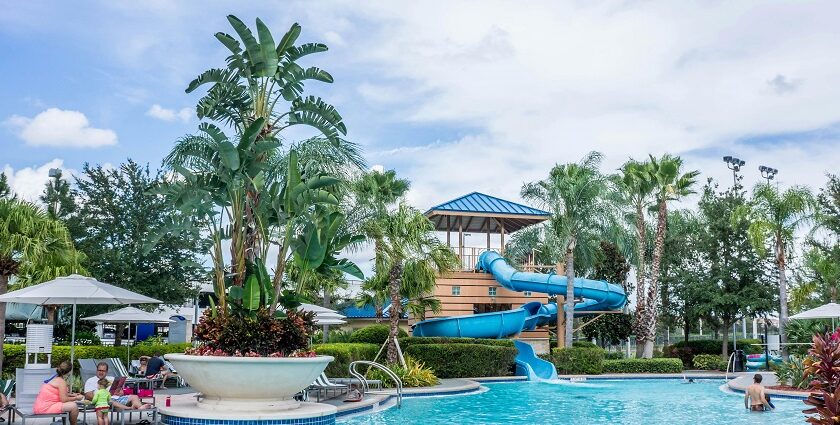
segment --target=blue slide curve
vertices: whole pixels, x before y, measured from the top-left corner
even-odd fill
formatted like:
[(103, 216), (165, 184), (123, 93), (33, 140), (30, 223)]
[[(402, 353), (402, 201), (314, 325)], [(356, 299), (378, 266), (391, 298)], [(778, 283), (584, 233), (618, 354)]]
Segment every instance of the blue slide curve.
[[(503, 338), (516, 335), (525, 330), (532, 330), (556, 321), (557, 305), (553, 303), (530, 302), (512, 310), (506, 311), (442, 318), (431, 319), (417, 323), (413, 331), (414, 336), (469, 337), (474, 338)], [(516, 271), (499, 253), (492, 251), (484, 251), (479, 258), (478, 269), (492, 274), (499, 284), (512, 291), (527, 291), (545, 293), (551, 295), (566, 294), (566, 276)], [(574, 297), (584, 299), (575, 305), (575, 310), (580, 312), (593, 311), (620, 310), (625, 304), (627, 299), (622, 287), (602, 281), (580, 278), (574, 278)], [(516, 359), (518, 373), (525, 375), (532, 379), (556, 379), (556, 371), (552, 364), (537, 357), (529, 344), (515, 340), (519, 353)]]

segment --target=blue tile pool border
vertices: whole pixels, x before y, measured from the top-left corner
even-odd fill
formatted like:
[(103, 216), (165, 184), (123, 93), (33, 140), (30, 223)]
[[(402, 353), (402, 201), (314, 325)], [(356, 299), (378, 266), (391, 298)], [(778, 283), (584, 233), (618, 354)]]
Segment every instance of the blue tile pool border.
[(335, 425), (336, 421), (336, 414), (331, 413), (327, 415), (308, 418), (292, 419), (264, 419), (260, 420), (244, 419), (213, 419), (187, 418), (162, 414), (161, 419), (162, 423), (169, 425)]

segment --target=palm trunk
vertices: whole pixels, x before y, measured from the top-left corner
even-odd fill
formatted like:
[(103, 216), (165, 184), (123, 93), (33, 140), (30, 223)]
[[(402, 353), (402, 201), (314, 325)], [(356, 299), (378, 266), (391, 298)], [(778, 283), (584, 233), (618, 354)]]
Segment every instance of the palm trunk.
[(47, 305), (49, 306), (45, 306), (47, 314), (47, 323), (51, 325), (55, 325), (56, 314), (58, 307), (59, 306), (53, 305)]
[(391, 269), (389, 273), (389, 288), (391, 301), (390, 320), (390, 328), (387, 355), (388, 364), (395, 364), (398, 360), (398, 354), (395, 342), (399, 331), (399, 324), (401, 309), (401, 302), (400, 295), (402, 266), (400, 263), (396, 263)]
[(776, 255), (779, 278), (779, 297), (780, 301), (779, 320), (779, 326), (778, 324), (780, 338), (781, 348), (783, 358), (787, 358), (788, 354), (787, 341), (787, 337), (785, 329), (788, 318), (786, 278), (785, 273), (786, 269), (784, 249), (784, 244), (781, 238), (781, 234), (776, 236)]
[(122, 335), (125, 325), (121, 323), (116, 325), (115, 336), (114, 345), (115, 347), (123, 345), (122, 344)]
[[(2, 355), (4, 347), (5, 331), (5, 324), (6, 309), (7, 303), (3, 302), (4, 303), (0, 303), (0, 371), (2, 370), (3, 366), (4, 355)], [(8, 289), (8, 283), (10, 276), (4, 274), (0, 274), (0, 295), (5, 294)]]
[(576, 243), (575, 239), (573, 237), (566, 251), (566, 275), (567, 279), (566, 292), (566, 298), (564, 303), (565, 313), (565, 347), (568, 348), (572, 347), (573, 339), (574, 300), (574, 250)]
[(636, 207), (637, 255), (637, 268), (636, 272), (637, 280), (636, 290), (637, 294), (635, 319), (633, 325), (636, 337), (637, 349), (636, 357), (642, 357), (647, 334), (644, 319), (646, 309), (645, 296), (645, 257), (646, 229), (644, 219), (643, 204), (637, 203)]
[(684, 320), (684, 342), (688, 343), (689, 339), (690, 331), (690, 321), (688, 320)]
[(653, 354), (653, 345), (655, 338), (657, 317), (656, 298), (658, 294), (659, 275), (662, 255), (664, 250), (664, 244), (667, 221), (667, 203), (663, 200), (659, 202), (658, 214), (658, 218), (649, 284), (647, 290), (647, 295), (645, 300), (646, 306), (644, 317), (647, 332), (645, 336), (645, 348), (643, 353), (643, 357), (648, 358), (652, 358)]

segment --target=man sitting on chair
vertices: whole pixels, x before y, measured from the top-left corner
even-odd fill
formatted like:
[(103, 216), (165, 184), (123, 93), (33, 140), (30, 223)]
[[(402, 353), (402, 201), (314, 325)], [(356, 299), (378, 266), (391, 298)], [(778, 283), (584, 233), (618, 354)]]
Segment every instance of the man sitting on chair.
[(145, 371), (143, 374), (147, 379), (162, 379), (160, 387), (162, 389), (167, 389), (164, 385), (166, 380), (171, 376), (171, 374), (164, 362), (160, 353), (155, 353), (153, 357), (148, 360)]
[[(113, 383), (115, 379), (113, 376), (107, 376), (109, 365), (105, 362), (101, 362), (97, 364), (96, 375), (90, 378), (85, 382), (84, 389), (84, 395), (87, 400), (92, 400), (94, 393), (98, 388), (98, 381), (103, 378)], [(112, 404), (114, 408), (121, 409), (139, 409), (145, 407), (137, 395), (124, 395), (122, 388), (118, 388), (116, 394), (112, 396)]]

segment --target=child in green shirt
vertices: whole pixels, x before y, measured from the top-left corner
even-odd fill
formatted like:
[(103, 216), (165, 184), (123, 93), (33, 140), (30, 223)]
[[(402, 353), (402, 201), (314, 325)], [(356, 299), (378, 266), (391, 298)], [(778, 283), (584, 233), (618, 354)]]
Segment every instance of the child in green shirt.
[(97, 425), (109, 425), (109, 403), (111, 399), (111, 392), (107, 389), (110, 385), (110, 382), (105, 378), (103, 378), (98, 381), (98, 389), (94, 394), (91, 402), (94, 406), (97, 420)]

